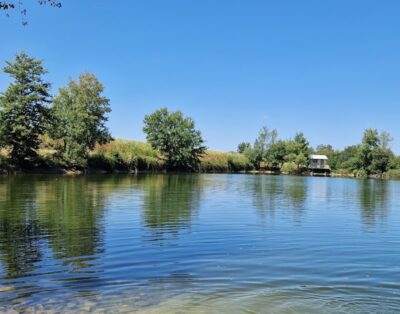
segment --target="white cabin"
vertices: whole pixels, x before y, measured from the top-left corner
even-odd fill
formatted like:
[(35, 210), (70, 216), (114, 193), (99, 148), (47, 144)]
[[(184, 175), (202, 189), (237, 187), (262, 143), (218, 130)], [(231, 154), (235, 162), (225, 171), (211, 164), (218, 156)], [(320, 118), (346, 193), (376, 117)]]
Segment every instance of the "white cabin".
[(325, 155), (310, 155), (309, 159), (310, 159), (309, 165), (309, 169), (314, 170), (330, 170), (330, 168), (328, 164), (328, 157)]

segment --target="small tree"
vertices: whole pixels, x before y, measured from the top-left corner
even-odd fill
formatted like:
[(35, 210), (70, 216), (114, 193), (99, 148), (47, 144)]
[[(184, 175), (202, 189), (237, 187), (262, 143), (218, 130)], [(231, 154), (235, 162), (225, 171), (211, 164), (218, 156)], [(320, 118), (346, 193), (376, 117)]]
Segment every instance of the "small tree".
[(108, 119), (106, 115), (111, 111), (108, 99), (102, 96), (104, 88), (94, 75), (87, 73), (80, 75), (78, 82), (71, 80), (66, 87), (60, 89), (58, 94), (54, 99), (53, 113), (54, 119), (54, 123), (51, 132), (52, 139), (58, 139), (63, 141), (63, 146), (61, 153), (63, 160), (70, 166), (85, 166), (89, 150), (93, 149), (96, 144), (104, 144), (111, 140), (110, 134), (105, 124)]
[(9, 148), (12, 162), (18, 167), (22, 167), (33, 160), (36, 155), (36, 150), (40, 143), (39, 137), (45, 132), (45, 126), (49, 119), (49, 109), (47, 105), (50, 101), (49, 88), (50, 90), (50, 84), (44, 81), (43, 76), (47, 71), (42, 67), (42, 61), (30, 57), (25, 53), (21, 53), (16, 55), (14, 62), (7, 62), (4, 72), (10, 75), (14, 80), (7, 89), (0, 97), (0, 146)]
[(260, 169), (262, 160), (263, 160), (264, 152), (260, 146), (253, 145), (255, 146), (253, 147), (249, 147), (245, 149), (244, 154), (245, 155), (256, 170)]
[(204, 153), (206, 148), (203, 144), (204, 142), (201, 136), (201, 132), (195, 129), (195, 124), (192, 118), (184, 117), (180, 111), (170, 112), (166, 108), (162, 108), (149, 115), (146, 115), (144, 119), (144, 126), (143, 130), (146, 134), (146, 138), (153, 148), (160, 150), (165, 156), (168, 169), (173, 170), (197, 170), (199, 163), (199, 157)]
[(252, 164), (255, 169), (260, 169), (261, 163), (267, 159), (267, 153), (270, 146), (275, 143), (278, 135), (277, 131), (274, 129), (270, 130), (268, 127), (264, 126), (260, 130), (258, 136), (255, 141), (253, 146), (249, 146), (244, 150), (244, 154), (249, 160)]
[(246, 151), (245, 150), (251, 147), (250, 143), (246, 142), (243, 142), (239, 144), (237, 150), (238, 153), (242, 154)]
[(377, 129), (366, 129), (364, 132), (362, 142), (363, 145), (367, 145), (371, 147), (375, 147), (379, 146), (380, 141), (379, 136)]
[(381, 147), (385, 149), (388, 148), (389, 148), (390, 144), (393, 140), (392, 136), (388, 132), (384, 131), (382, 131), (379, 136), (379, 142)]

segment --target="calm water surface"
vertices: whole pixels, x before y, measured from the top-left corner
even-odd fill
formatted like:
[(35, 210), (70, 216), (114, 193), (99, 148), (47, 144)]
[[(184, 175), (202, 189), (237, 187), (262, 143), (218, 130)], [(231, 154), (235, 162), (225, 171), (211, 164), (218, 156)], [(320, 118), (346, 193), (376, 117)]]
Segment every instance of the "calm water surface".
[(0, 312), (44, 312), (73, 313), (77, 311), (104, 313), (114, 312), (175, 313), (381, 313), (400, 312), (400, 182), (390, 181), (251, 175), (136, 175), (74, 177), (40, 176), (0, 177)]

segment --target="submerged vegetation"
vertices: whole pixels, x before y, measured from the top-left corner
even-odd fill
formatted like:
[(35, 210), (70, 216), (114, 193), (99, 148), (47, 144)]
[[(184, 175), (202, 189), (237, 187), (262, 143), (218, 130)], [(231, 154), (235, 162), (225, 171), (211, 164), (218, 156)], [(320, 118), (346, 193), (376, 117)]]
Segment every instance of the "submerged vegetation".
[(116, 172), (163, 171), (234, 172), (254, 170), (294, 174), (305, 174), (308, 170), (309, 154), (319, 154), (328, 156), (331, 170), (338, 175), (365, 177), (366, 176), (396, 178), (400, 178), (400, 158), (394, 154), (390, 147), (391, 137), (389, 133), (370, 129), (365, 130), (361, 143), (347, 147), (342, 150), (336, 150), (330, 145), (322, 145), (312, 148), (304, 134), (300, 132), (290, 139), (279, 139), (277, 130), (262, 127), (253, 144), (246, 142), (240, 143), (236, 152), (219, 152), (208, 150), (205, 146), (200, 130), (196, 129), (194, 119), (185, 116), (179, 111), (171, 112), (166, 108), (162, 108), (144, 117), (144, 126), (143, 130), (146, 135), (147, 143), (117, 139), (113, 139), (106, 125), (108, 119), (107, 115), (111, 110), (109, 100), (103, 95), (104, 87), (94, 75), (89, 73), (81, 74), (76, 81), (72, 80), (53, 97), (50, 93), (51, 84), (45, 80), (44, 76), (47, 72), (41, 61), (31, 57), (24, 53), (16, 54), (15, 60), (7, 63), (3, 70), (12, 78), (12, 82), (0, 96), (0, 169), (4, 172), (38, 169), (48, 169)]

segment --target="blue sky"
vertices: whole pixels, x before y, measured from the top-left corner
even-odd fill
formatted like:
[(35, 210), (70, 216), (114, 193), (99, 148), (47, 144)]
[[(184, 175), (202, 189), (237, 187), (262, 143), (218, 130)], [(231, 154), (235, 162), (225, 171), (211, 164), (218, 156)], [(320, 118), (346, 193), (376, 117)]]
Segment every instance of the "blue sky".
[[(144, 115), (164, 106), (172, 110), (180, 110), (194, 118), (210, 149), (235, 150), (238, 143), (244, 141), (252, 142), (263, 125), (278, 129), (281, 138), (291, 137), (298, 131), (303, 131), (313, 145), (330, 143), (339, 148), (359, 142), (364, 128), (372, 127), (389, 131), (395, 139), (391, 146), (400, 153), (400, 1), (337, 0), (333, 1), (313, 0), (272, 1), (262, 0), (192, 0), (145, 0), (139, 1), (65, 0), (62, 9), (44, 8), (28, 2), (27, 27), (21, 26), (21, 17), (15, 13), (9, 18), (0, 15), (0, 63), (13, 58), (13, 54), (22, 50), (44, 61), (49, 73), (46, 78), (53, 83), (53, 94), (71, 78), (75, 78), (82, 72), (88, 71), (96, 74), (106, 87), (105, 95), (111, 99), (112, 111), (108, 124), (114, 137), (143, 140), (142, 123)], [(4, 74), (0, 74), (0, 90), (4, 90), (10, 80)]]

